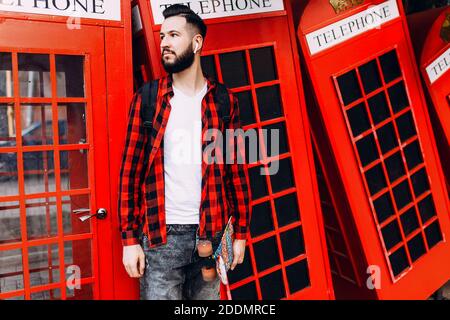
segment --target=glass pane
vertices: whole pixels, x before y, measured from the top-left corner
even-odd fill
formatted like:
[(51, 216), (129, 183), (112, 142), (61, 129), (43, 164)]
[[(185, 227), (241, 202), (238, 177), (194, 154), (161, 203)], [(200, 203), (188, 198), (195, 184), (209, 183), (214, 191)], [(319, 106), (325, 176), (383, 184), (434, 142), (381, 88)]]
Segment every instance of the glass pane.
[(347, 105), (353, 102), (362, 97), (361, 89), (360, 88), (355, 70), (353, 70), (337, 78), (338, 84), (342, 99), (343, 105)]
[(429, 195), (421, 201), (418, 205), (419, 212), (422, 220), (422, 223), (425, 223), (433, 217), (436, 216), (436, 212), (433, 200), (431, 195)]
[(268, 191), (266, 181), (266, 176), (260, 174), (260, 171), (262, 167), (254, 167), (248, 169), (252, 198), (254, 200), (265, 196), (268, 195)]
[(423, 160), (422, 155), (418, 141), (415, 141), (405, 147), (404, 152), (408, 167), (410, 170), (414, 168), (421, 163), (423, 163)]
[(435, 221), (429, 226), (425, 229), (425, 233), (427, 241), (429, 248), (433, 247), (438, 243), (443, 240), (438, 221)]
[(401, 218), (401, 222), (405, 236), (407, 236), (413, 232), (418, 228), (419, 228), (419, 224), (416, 213), (415, 209), (414, 207), (409, 209), (399, 218)]
[(392, 106), (393, 112), (393, 113), (397, 113), (405, 108), (409, 106), (409, 102), (406, 91), (405, 86), (403, 81), (402, 81), (389, 88), (388, 90), (389, 98)]
[(21, 110), (22, 142), (24, 146), (37, 145), (48, 145), (53, 144), (52, 113), (52, 109), (51, 105), (22, 105)]
[(207, 56), (203, 56), (201, 57), (201, 61), (202, 69), (206, 76), (211, 79), (217, 79), (217, 74), (216, 70), (215, 63), (214, 55), (211, 55)]
[(20, 209), (19, 202), (0, 202), (0, 244), (11, 242), (16, 242), (21, 241), (22, 237), (21, 237), (20, 214)]
[(303, 233), (301, 228), (296, 227), (280, 234), (280, 238), (282, 247), (284, 261), (294, 258), (300, 255), (305, 253), (305, 249), (303, 237)]
[(56, 55), (56, 67), (57, 89), (57, 93), (58, 97), (85, 97), (84, 69), (84, 56), (60, 55)]
[(387, 119), (390, 115), (388, 104), (386, 99), (385, 92), (381, 92), (369, 99), (368, 102), (372, 117), (375, 125)]
[(51, 90), (50, 69), (49, 56), (44, 54), (18, 54), (20, 95), (22, 97), (51, 97)]
[(0, 52), (0, 97), (12, 97), (14, 88), (13, 82), (12, 71), (12, 60), (11, 53)]
[(419, 234), (416, 236), (408, 242), (408, 246), (412, 261), (414, 262), (424, 254), (426, 253), (426, 251), (423, 239), (421, 234)]
[(50, 245), (34, 246), (28, 248), (29, 265), (30, 273), (30, 286), (34, 286), (45, 285), (51, 283), (60, 282), (59, 261), (59, 251), (58, 244), (48, 244)]
[(377, 135), (381, 150), (383, 154), (386, 153), (391, 150), (398, 146), (398, 143), (396, 134), (393, 126), (392, 123), (388, 123), (382, 127), (377, 130)]
[(232, 299), (235, 300), (249, 300), (247, 299), (257, 300), (258, 298), (256, 287), (256, 285), (254, 281), (252, 281), (235, 289), (231, 291)]
[[(91, 244), (91, 239), (86, 239), (84, 240), (68, 241), (64, 243), (65, 264), (66, 266), (70, 265), (75, 266), (80, 268), (81, 278), (86, 278), (92, 276), (92, 267)], [(72, 275), (69, 271), (66, 275), (66, 282)]]
[[(286, 158), (279, 161), (272, 161), (269, 165), (272, 170), (269, 169), (269, 172), (275, 173), (270, 175), (270, 179), (272, 187), (272, 191), (273, 193), (277, 192), (294, 187), (294, 183), (290, 158)], [(278, 171), (275, 169), (278, 168)]]
[(59, 144), (75, 144), (86, 143), (86, 109), (84, 104), (80, 103), (69, 103), (71, 104), (59, 105), (58, 108)]
[(29, 199), (26, 200), (26, 212), (27, 230), (27, 234), (29, 239), (38, 238), (57, 236), (58, 233), (57, 228), (57, 215), (56, 198), (52, 197), (51, 198)]
[(385, 193), (373, 202), (374, 207), (377, 215), (378, 223), (380, 224), (386, 220), (388, 218), (394, 214), (394, 210), (392, 202), (389, 193)]
[(265, 156), (272, 157), (286, 153), (289, 151), (288, 144), (287, 135), (285, 126), (284, 122), (280, 122), (263, 127), (263, 142), (265, 150)]
[(51, 192), (55, 191), (55, 179), (54, 166), (53, 151), (39, 151), (35, 152), (23, 152), (24, 162), (24, 171), (25, 193), (28, 194), (46, 192)]
[(252, 66), (252, 70), (255, 83), (259, 83), (267, 81), (276, 80), (277, 78), (277, 72), (275, 66), (273, 47), (266, 47), (260, 48), (250, 50), (250, 57)]
[(416, 197), (418, 197), (422, 194), (430, 189), (430, 186), (428, 181), (428, 177), (427, 173), (425, 169), (421, 169), (421, 170), (417, 172), (411, 176), (411, 180), (413, 187), (414, 192)]
[(308, 267), (306, 258), (296, 263), (286, 267), (286, 274), (288, 279), (289, 287), (291, 294), (292, 294), (310, 286)]
[(365, 173), (366, 180), (369, 188), (370, 194), (373, 195), (380, 191), (382, 189), (386, 187), (386, 182), (382, 167), (380, 164), (379, 164), (369, 170)]
[(294, 222), (300, 221), (299, 207), (298, 209), (297, 197), (295, 193), (291, 194), (285, 195), (279, 198), (275, 199), (275, 206), (277, 217), (279, 227), (282, 227)]
[(272, 212), (270, 202), (265, 202), (260, 204), (253, 206), (252, 215), (250, 224), (250, 228), (251, 234), (253, 238), (271, 231), (275, 228), (272, 219)]
[(252, 95), (250, 91), (244, 91), (235, 94), (238, 100), (239, 106), (241, 124), (244, 125), (248, 125), (256, 122), (254, 112), (254, 108), (253, 104)]
[(396, 219), (386, 226), (381, 230), (382, 232), (384, 242), (387, 250), (389, 250), (400, 242), (402, 241), (400, 230)]
[(401, 72), (397, 57), (395, 50), (393, 50), (383, 55), (379, 58), (382, 70), (386, 84), (397, 78), (401, 76)]
[(18, 290), (24, 289), (23, 271), (22, 262), (22, 252), (19, 248), (15, 250), (0, 251), (0, 292), (8, 292)]
[(247, 66), (244, 51), (235, 52), (220, 54), (220, 64), (224, 83), (230, 88), (233, 88), (248, 85), (249, 83), (247, 72)]
[(60, 151), (61, 177), (61, 190), (70, 190), (77, 189), (88, 188), (88, 155), (87, 150), (73, 150), (69, 151)]
[(253, 245), (257, 269), (260, 272), (280, 264), (276, 240), (275, 236), (269, 238), (258, 242)]
[(415, 123), (414, 122), (413, 117), (411, 112), (407, 112), (407, 113), (398, 118), (396, 121), (401, 140), (403, 142), (416, 135)]
[(364, 103), (361, 103), (347, 111), (347, 113), (348, 121), (352, 130), (353, 136), (354, 137), (355, 137), (371, 128), (371, 126), (366, 109)]
[(368, 94), (373, 91), (381, 87), (381, 80), (378, 72), (378, 68), (377, 64), (375, 60), (373, 60), (359, 67), (359, 70), (364, 89), (365, 93)]
[(66, 290), (66, 294), (67, 300), (92, 300), (94, 297), (92, 284), (82, 284), (80, 289), (74, 288), (75, 289), (67, 288)]
[(275, 85), (276, 86), (264, 87), (256, 89), (256, 93), (259, 108), (260, 118), (261, 121), (267, 120), (279, 117), (281, 117), (283, 114), (281, 103), (281, 98), (279, 86)]
[(91, 232), (91, 219), (84, 222), (79, 221), (80, 216), (91, 213), (90, 210), (86, 212), (78, 214), (74, 214), (73, 211), (79, 209), (90, 209), (89, 195), (73, 195), (71, 196), (63, 196), (62, 201), (63, 229), (65, 235), (79, 234)]
[(389, 257), (390, 262), (392, 267), (392, 270), (395, 276), (399, 275), (402, 271), (409, 267), (409, 263), (407, 257), (406, 252), (404, 247), (402, 247), (399, 249), (390, 256)]
[(0, 153), (0, 196), (19, 195), (18, 186), (18, 181), (17, 158), (17, 153)]
[(363, 166), (365, 166), (379, 158), (373, 134), (371, 134), (356, 142), (356, 144), (359, 155), (362, 165)]
[(16, 146), (15, 124), (15, 120), (14, 105), (10, 104), (0, 104), (0, 147), (11, 147)]
[(412, 199), (408, 183), (407, 181), (403, 181), (403, 182), (393, 188), (393, 192), (396, 204), (397, 204), (397, 209), (400, 210), (412, 201)]
[(286, 296), (285, 292), (284, 283), (282, 275), (282, 272), (279, 270), (269, 274), (265, 276), (260, 279), (260, 283), (262, 298), (264, 300), (278, 300), (283, 298)]
[(405, 170), (403, 165), (403, 161), (400, 152), (397, 152), (397, 153), (393, 155), (387, 159), (385, 161), (386, 168), (389, 178), (390, 181), (393, 182), (405, 174)]
[(31, 293), (31, 297), (30, 295), (31, 300), (58, 300), (61, 298), (60, 289), (53, 289), (55, 290), (43, 291), (42, 291)]

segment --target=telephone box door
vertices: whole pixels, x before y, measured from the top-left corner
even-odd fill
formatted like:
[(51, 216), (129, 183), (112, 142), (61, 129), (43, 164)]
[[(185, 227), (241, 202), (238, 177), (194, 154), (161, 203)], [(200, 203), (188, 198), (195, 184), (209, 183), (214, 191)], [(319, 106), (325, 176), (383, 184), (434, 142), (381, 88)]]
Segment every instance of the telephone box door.
[(84, 25), (80, 28), (70, 28), (64, 23), (5, 19), (0, 30), (0, 180), (0, 299), (89, 299), (108, 298), (108, 293), (112, 293), (112, 249), (102, 240), (110, 238), (110, 218), (107, 125), (104, 50), (104, 28)]

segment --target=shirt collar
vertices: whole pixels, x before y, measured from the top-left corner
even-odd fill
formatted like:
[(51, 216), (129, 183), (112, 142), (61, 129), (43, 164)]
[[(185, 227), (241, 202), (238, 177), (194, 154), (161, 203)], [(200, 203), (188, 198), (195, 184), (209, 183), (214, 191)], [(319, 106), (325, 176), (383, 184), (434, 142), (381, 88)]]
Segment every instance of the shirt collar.
[[(174, 95), (173, 90), (173, 79), (172, 74), (168, 74), (168, 76), (164, 77), (160, 86), (161, 94), (163, 96), (169, 95), (171, 97)], [(210, 91), (215, 90), (216, 86), (216, 81), (210, 78), (205, 75), (205, 76), (207, 83), (207, 90), (206, 94), (208, 94)]]

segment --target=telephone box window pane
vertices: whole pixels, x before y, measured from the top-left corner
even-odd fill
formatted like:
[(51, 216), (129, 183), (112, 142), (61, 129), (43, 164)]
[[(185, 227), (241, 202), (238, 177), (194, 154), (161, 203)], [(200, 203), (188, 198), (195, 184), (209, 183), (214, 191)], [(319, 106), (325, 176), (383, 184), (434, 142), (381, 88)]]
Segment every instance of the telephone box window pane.
[(407, 236), (413, 232), (418, 228), (419, 228), (419, 223), (417, 217), (416, 212), (414, 207), (413, 207), (409, 209), (399, 218), (401, 218), (401, 222), (405, 236)]
[(347, 115), (349, 123), (351, 127), (353, 135), (353, 137), (356, 137), (362, 133), (370, 129), (371, 125), (368, 116), (364, 103), (361, 103), (347, 111)]
[(253, 206), (251, 221), (250, 226), (251, 234), (253, 238), (271, 231), (274, 229), (272, 218), (272, 212), (270, 202), (265, 202), (260, 204)]
[(54, 166), (53, 151), (38, 151), (36, 152), (23, 152), (24, 167), (24, 171), (25, 193), (27, 194), (47, 192), (55, 192), (55, 175)]
[(368, 103), (374, 124), (376, 125), (389, 118), (390, 117), (390, 113), (387, 101), (385, 94), (385, 92), (381, 92), (379, 93), (368, 100)]
[(286, 267), (286, 273), (288, 280), (290, 293), (292, 294), (310, 286), (309, 274), (308, 269), (307, 260), (305, 259)]
[(21, 290), (24, 288), (23, 271), (22, 256), (22, 252), (19, 248), (15, 250), (9, 250), (5, 251), (1, 250), (0, 253), (0, 293), (8, 292), (17, 290)]
[(18, 180), (17, 157), (17, 153), (0, 153), (0, 192), (1, 196), (17, 195), (19, 194), (18, 187)]
[(395, 200), (397, 205), (397, 209), (399, 210), (406, 206), (406, 205), (412, 201), (412, 199), (408, 183), (407, 181), (403, 181), (403, 182), (396, 186), (393, 190)]
[(12, 104), (0, 104), (0, 149), (3, 147), (12, 147), (16, 146), (15, 122), (14, 105)]
[(260, 120), (263, 121), (275, 118), (281, 117), (283, 114), (281, 104), (281, 99), (279, 85), (264, 87), (256, 89), (256, 92), (259, 109), (260, 116)]
[(404, 152), (406, 160), (408, 167), (409, 170), (411, 170), (423, 162), (422, 154), (419, 145), (417, 141), (415, 141), (408, 145), (404, 148)]
[(356, 72), (357, 71), (353, 70), (342, 75), (337, 78), (339, 88), (344, 105), (347, 105), (357, 100), (362, 97), (362, 95), (357, 78)]
[(255, 83), (259, 83), (267, 81), (276, 80), (277, 78), (277, 74), (274, 61), (274, 56), (273, 47), (266, 47), (260, 48), (250, 50), (250, 55), (254, 80)]
[(58, 233), (57, 228), (57, 217), (56, 198), (52, 197), (50, 198), (28, 199), (26, 201), (26, 212), (27, 230), (27, 234), (29, 239), (43, 238), (48, 237), (57, 236)]
[(66, 291), (67, 296), (67, 300), (93, 300), (94, 297), (92, 284), (83, 284), (80, 289), (75, 288), (73, 289), (67, 288)]
[(280, 261), (279, 258), (277, 245), (275, 236), (266, 239), (258, 242), (253, 245), (254, 249), (256, 264), (258, 272), (261, 272), (269, 268), (279, 265)]
[(283, 279), (281, 269), (267, 275), (260, 279), (260, 283), (262, 298), (264, 300), (279, 300), (285, 297), (285, 291)]
[(11, 53), (0, 52), (0, 97), (13, 97), (14, 88), (12, 72), (12, 60)]
[(388, 83), (397, 78), (401, 76), (401, 70), (399, 65), (397, 56), (395, 50), (393, 50), (379, 57), (383, 75), (386, 83)]
[(53, 144), (52, 111), (51, 105), (21, 105), (21, 116), (22, 138), (22, 143), (24, 146), (43, 145), (49, 145)]
[(249, 84), (248, 76), (247, 71), (247, 65), (244, 51), (239, 51), (237, 52), (225, 53), (219, 55), (221, 69), (222, 71), (223, 80), (226, 86), (230, 88), (234, 88), (244, 86)]
[(372, 196), (387, 186), (386, 182), (382, 168), (380, 164), (379, 164), (372, 168), (365, 173), (366, 180), (371, 194)]
[[(11, 242), (18, 242), (22, 240), (21, 234), (20, 213), (20, 209), (19, 202), (0, 202), (0, 244), (3, 244)], [(0, 266), (2, 264), (0, 259)]]
[(415, 261), (419, 258), (426, 253), (425, 244), (424, 246), (424, 241), (421, 234), (418, 234), (412, 239), (408, 242), (408, 248), (413, 262)]
[[(80, 269), (82, 278), (87, 278), (92, 276), (92, 270), (91, 239), (86, 239), (82, 240), (70, 241), (64, 242), (64, 246), (65, 260), (66, 265), (77, 265)], [(66, 277), (66, 281), (72, 281), (68, 278), (73, 274), (67, 272)]]
[(68, 103), (70, 104), (58, 105), (58, 118), (59, 144), (82, 144), (87, 142), (86, 129), (86, 109), (85, 104), (79, 103)]
[(409, 267), (409, 265), (405, 249), (406, 248), (402, 247), (399, 249), (391, 255), (390, 254), (389, 258), (392, 268), (394, 275), (395, 276), (399, 275), (402, 271)]
[(393, 182), (405, 174), (405, 171), (402, 158), (400, 152), (398, 152), (385, 160), (385, 163), (390, 182)]
[(64, 55), (56, 55), (55, 59), (56, 63), (57, 92), (58, 97), (85, 97), (84, 65), (84, 56)]
[(30, 295), (31, 300), (57, 300), (61, 299), (60, 289), (53, 289), (55, 290), (43, 291), (42, 291), (31, 293), (31, 297)]
[[(253, 272), (250, 258), (250, 254), (246, 254), (244, 256), (244, 260), (242, 264), (238, 264), (234, 270), (229, 269), (228, 273), (228, 277), (230, 284), (232, 284), (245, 279), (249, 277), (253, 276)], [(246, 249), (248, 253), (248, 246)]]
[(231, 291), (232, 299), (235, 300), (258, 300), (258, 299), (255, 282), (250, 282)]
[(87, 150), (80, 150), (62, 151), (60, 153), (61, 175), (61, 190), (70, 190), (88, 188), (89, 184), (88, 179), (88, 154)]
[(250, 181), (251, 191), (253, 201), (254, 200), (268, 195), (268, 191), (266, 181), (266, 176), (260, 174), (260, 170), (264, 167), (254, 167), (248, 169)]
[(202, 56), (201, 59), (201, 63), (202, 69), (206, 76), (211, 79), (215, 80), (217, 79), (217, 75), (215, 63), (214, 55), (210, 55), (206, 56)]
[(285, 195), (279, 198), (275, 199), (275, 206), (277, 217), (279, 227), (282, 227), (294, 222), (296, 222), (300, 220), (299, 210), (297, 201), (296, 192), (291, 194)]
[(256, 128), (252, 129), (249, 129), (245, 131), (244, 139), (245, 147), (245, 159), (246, 163), (250, 164), (258, 162), (258, 160), (262, 160), (259, 158), (261, 157), (259, 149), (260, 149), (259, 134), (259, 130)]
[(20, 96), (23, 97), (51, 97), (51, 88), (50, 67), (49, 56), (44, 54), (27, 54), (23, 53), (18, 55), (18, 61)]
[[(294, 187), (294, 184), (292, 171), (290, 158), (288, 158), (278, 161), (274, 161), (269, 164), (269, 171), (274, 173), (270, 175), (270, 179), (272, 188), (272, 192), (278, 192), (289, 188)], [(278, 172), (277, 170), (278, 167)]]
[(373, 202), (376, 214), (377, 214), (378, 223), (380, 224), (394, 214), (394, 210), (391, 199), (389, 195), (389, 193), (385, 193), (380, 197)]
[(386, 249), (389, 250), (402, 241), (402, 240), (397, 220), (394, 220), (394, 221), (390, 223), (385, 227), (382, 230), (383, 239), (386, 246)]
[(429, 248), (431, 248), (441, 241), (442, 241), (442, 237), (438, 221), (435, 221), (429, 226), (425, 229), (425, 233), (427, 241)]
[(356, 142), (356, 144), (357, 148), (361, 162), (362, 166), (366, 166), (379, 158), (374, 138), (372, 134), (371, 134)]
[(235, 94), (238, 100), (239, 105), (240, 117), (241, 123), (243, 126), (255, 123), (256, 122), (255, 118), (253, 102), (252, 97), (252, 95), (250, 91), (244, 91), (242, 92), (235, 93)]
[(283, 252), (283, 257), (284, 261), (294, 258), (300, 255), (305, 253), (305, 249), (303, 237), (303, 233), (301, 228), (296, 227), (280, 234), (281, 243)]
[[(91, 232), (91, 219), (84, 222), (79, 221), (79, 217), (93, 213), (90, 204), (89, 195), (88, 194), (84, 195), (80, 195), (62, 196), (62, 207), (63, 229), (65, 235), (71, 235), (87, 233)], [(85, 210), (81, 213), (75, 215), (74, 210)]]
[(263, 127), (264, 147), (266, 151), (265, 152), (268, 157), (272, 157), (283, 154), (289, 152), (285, 123), (283, 122), (280, 122)]
[(378, 140), (380, 145), (381, 150), (383, 154), (386, 153), (391, 150), (398, 146), (397, 138), (392, 123), (388, 123), (379, 129), (377, 131)]
[(428, 181), (428, 177), (425, 169), (421, 169), (421, 170), (412, 175), (411, 179), (415, 195), (418, 197), (422, 194), (430, 189), (430, 187)]
[(364, 89), (365, 93), (368, 94), (381, 87), (381, 80), (378, 72), (378, 68), (377, 64), (375, 60), (373, 60), (359, 67), (359, 70)]
[(422, 221), (422, 223), (425, 223), (436, 215), (436, 212), (433, 200), (431, 195), (429, 195), (421, 201), (420, 201), (418, 205), (419, 211)]
[(402, 81), (401, 81), (388, 89), (389, 97), (393, 111), (393, 113), (397, 113), (409, 106), (409, 102), (405, 88), (404, 82)]
[(59, 249), (58, 244), (49, 244), (51, 245), (34, 246), (28, 248), (28, 255), (30, 274), (30, 286), (34, 287), (37, 286), (58, 282), (60, 281), (59, 256)]
[(408, 112), (397, 119), (396, 121), (401, 140), (403, 142), (416, 135), (416, 132), (413, 118), (411, 112)]

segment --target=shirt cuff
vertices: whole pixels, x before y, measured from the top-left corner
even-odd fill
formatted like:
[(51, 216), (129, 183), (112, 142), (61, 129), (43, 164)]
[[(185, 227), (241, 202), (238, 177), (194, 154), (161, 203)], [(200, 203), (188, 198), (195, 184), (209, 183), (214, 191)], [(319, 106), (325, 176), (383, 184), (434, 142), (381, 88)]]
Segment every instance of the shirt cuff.
[(245, 227), (234, 227), (234, 231), (235, 239), (242, 240), (247, 240), (247, 236), (248, 236), (247, 232), (247, 228)]
[(122, 234), (122, 245), (124, 246), (128, 246), (133, 245), (140, 244), (138, 233), (137, 231), (131, 230), (129, 231), (123, 231)]

